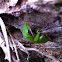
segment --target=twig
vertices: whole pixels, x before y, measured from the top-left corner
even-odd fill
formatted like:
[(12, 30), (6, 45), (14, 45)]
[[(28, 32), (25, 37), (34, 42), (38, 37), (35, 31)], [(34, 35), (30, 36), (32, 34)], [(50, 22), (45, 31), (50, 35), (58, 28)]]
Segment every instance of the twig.
[(9, 33), (10, 36), (12, 40), (15, 51), (17, 59), (17, 62), (20, 62), (19, 55), (18, 54), (16, 45), (11, 34)]
[(35, 51), (42, 55), (43, 55), (51, 59), (55, 62), (61, 62), (58, 60), (54, 57), (50, 55), (48, 55), (42, 52), (35, 48), (25, 48), (29, 51)]
[(19, 55), (18, 57), (17, 47), (16, 46), (20, 47), (20, 51), (21, 50), (26, 53), (27, 53), (28, 57), (27, 58), (27, 62), (29, 62), (29, 54), (25, 47), (17, 40), (14, 39), (14, 38), (10, 33), (8, 29), (7, 29), (12, 40), (14, 48), (15, 48), (16, 58), (17, 56), (17, 62), (20, 62)]
[(14, 40), (17, 42), (15, 43), (19, 45), (17, 45), (20, 49), (21, 50), (27, 54), (28, 55), (27, 60), (27, 62), (29, 62), (29, 53), (25, 47), (17, 40)]
[(5, 25), (1, 17), (0, 18), (0, 23), (1, 27), (4, 37), (4, 38), (6, 42), (6, 44), (8, 56), (9, 60), (8, 58), (9, 62), (11, 62), (11, 60), (10, 49), (9, 45), (8, 38), (6, 30)]

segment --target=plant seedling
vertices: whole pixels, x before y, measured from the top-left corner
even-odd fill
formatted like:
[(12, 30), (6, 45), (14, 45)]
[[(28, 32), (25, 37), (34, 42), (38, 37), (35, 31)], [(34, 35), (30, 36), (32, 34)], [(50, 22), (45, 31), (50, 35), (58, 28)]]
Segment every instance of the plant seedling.
[(30, 41), (36, 43), (44, 43), (51, 40), (51, 39), (47, 37), (41, 36), (40, 35), (39, 29), (37, 29), (37, 35), (36, 33), (34, 37), (32, 30), (31, 32), (31, 30), (30, 26), (28, 24), (24, 24), (22, 28), (21, 27), (21, 31), (24, 37)]

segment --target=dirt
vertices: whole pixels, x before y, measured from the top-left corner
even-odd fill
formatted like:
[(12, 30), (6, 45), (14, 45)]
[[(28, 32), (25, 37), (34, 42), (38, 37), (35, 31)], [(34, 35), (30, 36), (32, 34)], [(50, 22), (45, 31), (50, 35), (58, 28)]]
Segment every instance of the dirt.
[[(17, 41), (23, 44), (22, 45), (26, 48), (33, 48), (39, 50), (39, 52), (35, 50), (31, 50), (27, 52), (29, 52), (29, 60), (27, 60), (27, 55), (28, 57), (27, 53), (24, 53), (26, 52), (20, 50), (20, 47), (18, 50), (19, 58), (20, 58), (20, 62), (29, 62), (27, 61), (32, 62), (62, 62), (62, 15), (54, 12), (55, 11), (51, 9), (53, 8), (47, 7), (47, 5), (42, 6), (44, 7), (41, 6), (37, 6), (35, 9), (30, 7), (27, 9), (28, 8), (23, 9), (27, 12), (23, 12), (23, 10), (15, 12), (8, 13), (4, 13), (0, 14), (0, 16), (3, 20), (5, 24), (7, 29), (8, 29), (7, 32), (8, 32), (8, 36), (11, 42), (12, 42), (12, 38), (11, 40), (9, 33), (14, 37), (14, 39), (19, 40)], [(46, 33), (51, 40), (52, 41), (49, 41), (45, 43), (40, 44), (31, 42), (25, 38), (22, 34), (20, 30), (25, 23), (29, 24), (30, 27), (33, 32), (36, 33), (36, 31), (39, 27), (39, 32), (42, 32), (43, 34)], [(14, 55), (12, 57), (13, 62), (16, 62), (16, 60), (14, 60), (14, 56), (15, 58), (16, 59), (14, 51), (11, 50), (12, 53), (10, 54)], [(11, 7), (13, 8), (13, 12), (15, 8), (17, 10), (18, 10), (17, 7), (18, 6)], [(4, 6), (4, 8), (6, 4), (4, 3), (3, 2)], [(1, 38), (2, 34), (2, 32), (0, 35)], [(42, 10), (47, 10), (46, 12)], [(15, 40), (13, 41), (17, 42)], [(1, 0), (0, 2), (2, 2)], [(49, 13), (48, 11), (49, 9)], [(16, 47), (18, 48), (18, 46)], [(7, 7), (6, 8), (7, 10)], [(40, 53), (41, 52), (43, 53)], [(53, 59), (55, 60), (52, 60)]]

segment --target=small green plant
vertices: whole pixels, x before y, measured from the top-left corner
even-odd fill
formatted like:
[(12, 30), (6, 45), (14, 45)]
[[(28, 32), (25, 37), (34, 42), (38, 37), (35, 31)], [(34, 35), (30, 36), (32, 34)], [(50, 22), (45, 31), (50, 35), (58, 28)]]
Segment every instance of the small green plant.
[(32, 42), (37, 43), (44, 43), (51, 40), (50, 39), (50, 38), (42, 36), (40, 36), (40, 33), (38, 28), (36, 33), (38, 34), (33, 35), (33, 34), (31, 30), (29, 25), (28, 24), (24, 24), (22, 28), (21, 29), (22, 34), (26, 37), (25, 38)]

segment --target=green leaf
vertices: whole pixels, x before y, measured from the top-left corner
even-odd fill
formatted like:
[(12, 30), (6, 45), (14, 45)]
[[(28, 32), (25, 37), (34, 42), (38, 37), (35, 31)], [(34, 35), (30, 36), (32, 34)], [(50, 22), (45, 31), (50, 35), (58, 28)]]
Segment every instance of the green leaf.
[(36, 36), (34, 38), (34, 42), (35, 42), (39, 43), (37, 42), (39, 39), (40, 33), (38, 32), (39, 30), (38, 28)]
[(47, 38), (43, 36), (40, 36), (40, 32), (39, 31), (38, 33), (39, 29), (37, 31), (37, 35), (36, 33), (34, 37), (33, 34), (34, 33), (32, 33), (29, 25), (28, 24), (24, 24), (22, 28), (21, 29), (22, 34), (26, 37), (25, 38), (32, 42), (37, 43), (44, 43), (48, 41), (50, 41), (50, 40), (47, 36)]
[(25, 38), (29, 39), (27, 40), (33, 41), (34, 38), (33, 37), (31, 33), (28, 33), (28, 31), (32, 32), (29, 30), (31, 30), (28, 24), (24, 24), (24, 25), (21, 29), (22, 34), (26, 37)]
[(40, 43), (44, 43), (48, 41), (52, 41), (47, 37), (47, 38), (43, 36), (40, 36), (40, 38), (38, 42)]
[(40, 36), (40, 33), (38, 32), (39, 30), (38, 28), (37, 33), (37, 34), (35, 38), (34, 37), (34, 42), (37, 43), (44, 43), (48, 41), (50, 41), (50, 40), (47, 36), (47, 38), (43, 36)]

